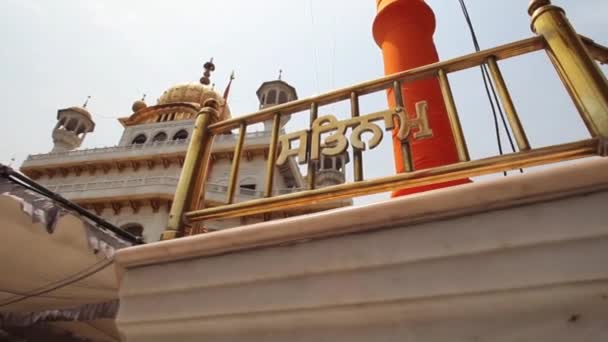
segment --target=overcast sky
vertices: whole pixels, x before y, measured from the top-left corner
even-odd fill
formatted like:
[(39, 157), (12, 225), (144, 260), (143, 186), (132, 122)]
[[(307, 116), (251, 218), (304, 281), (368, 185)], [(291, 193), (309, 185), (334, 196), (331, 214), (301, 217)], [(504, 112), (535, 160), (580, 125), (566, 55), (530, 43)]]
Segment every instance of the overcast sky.
[[(277, 78), (279, 68), (284, 70), (284, 79), (297, 88), (300, 98), (382, 76), (381, 53), (372, 39), (371, 28), (375, 12), (375, 0), (177, 0), (167, 1), (145, 0), (52, 0), (1, 0), (0, 5), (0, 69), (0, 93), (4, 119), (1, 127), (0, 163), (9, 163), (15, 157), (17, 166), (28, 154), (49, 152), (52, 146), (51, 131), (55, 124), (57, 109), (82, 104), (88, 94), (92, 96), (89, 107), (97, 124), (95, 132), (87, 137), (83, 147), (111, 146), (118, 142), (123, 129), (114, 118), (130, 115), (131, 103), (146, 93), (148, 103), (154, 103), (162, 91), (176, 83), (199, 80), (204, 61), (214, 56), (217, 68), (211, 79), (222, 91), (232, 70), (236, 71), (230, 102), (235, 117), (257, 109), (256, 89), (261, 82)], [(500, 63), (534, 147), (585, 138), (587, 133), (543, 52)], [(496, 149), (491, 112), (485, 99), (478, 68), (451, 76), (465, 132), (474, 158), (496, 154)], [(467, 0), (483, 49), (532, 36), (527, 13), (527, 0)], [(453, 58), (474, 51), (457, 0), (427, 0), (437, 15), (436, 43), (442, 59)], [(608, 46), (608, 0), (562, 0), (553, 2), (564, 7), (578, 31)], [(368, 154), (366, 171), (369, 176), (389, 175), (393, 169), (388, 138), (380, 148)], [(386, 106), (383, 94), (364, 99), (363, 112), (382, 109)], [(321, 108), (321, 114), (349, 115), (345, 106)], [(296, 130), (304, 121), (295, 118), (287, 128)]]

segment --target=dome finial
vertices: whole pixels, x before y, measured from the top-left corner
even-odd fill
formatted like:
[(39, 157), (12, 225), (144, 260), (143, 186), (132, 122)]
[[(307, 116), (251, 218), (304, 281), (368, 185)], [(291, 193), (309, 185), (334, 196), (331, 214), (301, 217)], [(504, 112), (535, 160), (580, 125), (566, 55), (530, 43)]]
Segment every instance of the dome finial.
[(284, 70), (280, 69), (279, 70), (278, 80), (282, 80), (282, 75), (283, 71)]
[(223, 97), (226, 102), (227, 102), (231, 86), (232, 83), (235, 78), (235, 71), (233, 70), (230, 75), (229, 81), (227, 86), (224, 91)]
[(92, 96), (87, 96), (87, 97), (82, 107), (82, 108), (86, 108), (91, 97)]
[(213, 59), (212, 57), (209, 61), (204, 64), (204, 70), (205, 70), (202, 78), (200, 79), (200, 83), (204, 85), (208, 85), (210, 84), (210, 80), (211, 72), (215, 71), (215, 64), (213, 63)]
[(143, 109), (147, 108), (147, 104), (144, 102), (146, 97), (146, 94), (144, 93), (141, 99), (142, 100), (138, 100), (133, 103), (132, 108), (133, 112), (135, 113)]

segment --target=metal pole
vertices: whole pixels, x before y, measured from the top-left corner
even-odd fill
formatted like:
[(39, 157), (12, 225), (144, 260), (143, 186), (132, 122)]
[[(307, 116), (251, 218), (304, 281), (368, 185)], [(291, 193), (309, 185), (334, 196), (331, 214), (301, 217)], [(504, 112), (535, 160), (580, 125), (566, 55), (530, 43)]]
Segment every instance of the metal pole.
[(440, 82), (440, 86), (442, 91), (451, 127), (455, 142), (459, 160), (461, 162), (465, 162), (470, 160), (468, 149), (466, 143), (459, 118), (453, 95), (446, 72), (442, 68), (438, 72)]
[(568, 20), (563, 9), (552, 5), (550, 0), (531, 0), (528, 13), (532, 16), (532, 30), (545, 39), (548, 47), (547, 52), (578, 109), (586, 125), (593, 137), (608, 138), (608, 83), (607, 79), (589, 53), (582, 40)]
[(270, 144), (269, 148), (268, 159), (266, 167), (266, 181), (265, 185), (264, 198), (272, 197), (273, 186), (276, 157), (277, 152), (278, 140), (280, 133), (280, 123), (281, 115), (280, 113), (276, 113), (273, 120), (272, 132)]
[(242, 150), (246, 133), (247, 126), (245, 122), (242, 122), (239, 131), (239, 136), (235, 150), (233, 158), (232, 166), (229, 181), (227, 203), (232, 204), (234, 200), (234, 197), (237, 186), (239, 169), (240, 165)]
[(212, 139), (212, 135), (208, 130), (208, 126), (219, 118), (219, 114), (217, 110), (218, 105), (216, 101), (208, 100), (197, 116), (189, 145), (184, 162), (180, 177), (170, 211), (168, 224), (166, 229), (161, 236), (161, 240), (167, 240), (182, 236), (184, 232), (184, 221), (183, 216), (186, 211), (195, 209), (200, 199), (200, 194), (204, 192), (204, 181), (200, 179), (204, 177), (210, 155), (210, 147)]
[[(308, 185), (307, 186), (309, 190), (315, 189), (316, 177), (316, 166), (323, 161), (321, 159), (316, 161), (309, 156), (308, 161), (307, 181)], [(310, 108), (310, 114), (309, 131), (308, 133), (309, 137), (308, 142), (309, 146), (306, 150), (311, 151), (312, 141), (313, 138), (312, 129), (314, 121), (318, 118), (318, 106), (316, 102), (312, 102)]]
[(530, 150), (530, 144), (522, 124), (519, 117), (503, 76), (495, 57), (490, 57), (488, 60), (488, 64), (491, 76), (496, 86), (508, 120), (511, 128), (513, 132), (520, 151), (525, 151)]
[[(358, 182), (362, 181), (364, 177), (363, 172), (363, 166), (362, 151), (353, 148), (353, 165), (354, 181)], [(360, 116), (360, 111), (358, 95), (356, 92), (352, 92), (350, 102), (351, 100), (351, 114), (352, 118), (356, 118)]]

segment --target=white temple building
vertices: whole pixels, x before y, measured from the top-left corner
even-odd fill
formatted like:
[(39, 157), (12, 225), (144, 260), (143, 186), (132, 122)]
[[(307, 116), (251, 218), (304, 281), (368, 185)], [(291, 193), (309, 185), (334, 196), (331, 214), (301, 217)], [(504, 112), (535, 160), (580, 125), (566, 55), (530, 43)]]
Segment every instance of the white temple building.
[[(209, 86), (209, 72), (214, 69), (213, 63), (207, 63), (205, 75), (199, 82), (184, 83), (173, 86), (162, 94), (155, 105), (147, 105), (142, 99), (134, 102), (131, 116), (118, 119), (125, 129), (116, 147), (78, 149), (87, 134), (95, 132), (94, 116), (84, 106), (59, 109), (57, 116), (57, 123), (52, 133), (54, 148), (48, 153), (30, 155), (21, 167), (21, 171), (49, 189), (90, 210), (112, 223), (144, 238), (146, 242), (158, 241), (167, 223), (169, 212), (197, 113), (206, 100), (215, 99), (220, 103), (222, 119), (232, 117), (226, 98)], [(243, 149), (243, 160), (240, 165), (239, 178), (235, 202), (263, 197), (264, 174), (270, 140), (272, 122), (263, 124), (263, 131), (247, 132)], [(239, 132), (215, 137), (212, 152), (212, 161), (206, 185), (205, 207), (227, 203), (227, 183)], [(284, 81), (279, 79), (262, 83), (257, 92), (260, 109), (298, 99), (296, 89)], [(345, 166), (349, 161), (347, 153), (334, 157), (326, 157), (318, 163), (315, 180), (317, 188), (345, 182)], [(275, 172), (275, 193), (290, 193), (306, 187), (306, 182), (296, 161), (290, 160)], [(304, 209), (291, 209), (272, 213), (267, 219), (281, 218), (349, 205), (353, 202), (348, 200), (310, 206)], [(209, 231), (263, 221), (262, 215), (233, 219), (209, 221), (204, 227)], [(288, 121), (284, 120), (281, 123), (281, 131)]]

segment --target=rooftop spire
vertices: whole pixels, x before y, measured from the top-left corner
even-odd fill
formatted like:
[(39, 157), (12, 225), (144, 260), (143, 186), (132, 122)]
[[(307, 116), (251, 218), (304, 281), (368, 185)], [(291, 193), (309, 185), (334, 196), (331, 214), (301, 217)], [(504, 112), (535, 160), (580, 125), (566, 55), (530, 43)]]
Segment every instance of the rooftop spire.
[(231, 73), (229, 80), (229, 82), (226, 88), (225, 89), (223, 96), (224, 100), (226, 100), (227, 101), (229, 94), (232, 82), (235, 78), (235, 74), (234, 69)]
[(215, 71), (215, 64), (213, 63), (213, 59), (212, 57), (209, 61), (204, 64), (204, 71), (205, 69), (203, 76), (200, 80), (200, 83), (204, 85), (208, 85), (211, 83), (210, 80), (211, 72)]
[(91, 97), (92, 96), (87, 96), (87, 97), (82, 107), (82, 108), (86, 108)]
[(280, 69), (279, 70), (278, 80), (282, 80), (282, 75), (283, 71), (284, 70)]

